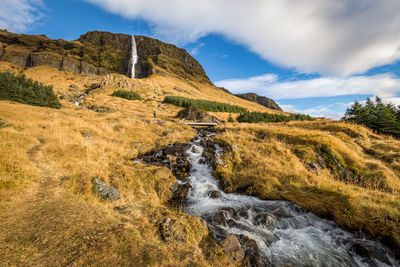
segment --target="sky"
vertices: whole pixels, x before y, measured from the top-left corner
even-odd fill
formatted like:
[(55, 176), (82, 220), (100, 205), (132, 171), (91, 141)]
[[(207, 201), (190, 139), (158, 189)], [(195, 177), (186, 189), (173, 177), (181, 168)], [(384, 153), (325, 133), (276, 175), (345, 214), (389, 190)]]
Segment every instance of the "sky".
[(202, 64), (211, 81), (236, 93), (254, 92), (273, 99), (286, 111), (339, 119), (351, 103), (378, 95), (385, 101), (400, 105), (400, 0), (324, 0), (145, 0), (0, 0), (0, 27), (16, 33), (35, 34), (44, 34), (51, 38), (74, 40), (88, 31), (98, 30), (135, 35), (146, 35), (184, 48)]

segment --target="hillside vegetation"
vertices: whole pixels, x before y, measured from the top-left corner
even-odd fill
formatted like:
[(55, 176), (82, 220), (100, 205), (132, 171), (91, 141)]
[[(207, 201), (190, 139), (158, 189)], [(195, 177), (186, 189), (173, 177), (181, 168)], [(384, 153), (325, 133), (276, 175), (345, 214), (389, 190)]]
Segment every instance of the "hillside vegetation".
[(400, 137), (400, 107), (397, 107), (392, 104), (383, 104), (381, 99), (378, 97), (376, 97), (375, 102), (368, 98), (364, 106), (358, 102), (355, 102), (352, 106), (348, 108), (342, 120), (356, 123), (364, 125), (378, 132), (387, 134), (391, 134), (395, 136)]
[(132, 91), (124, 90), (118, 90), (113, 92), (112, 96), (123, 98), (129, 100), (142, 100), (142, 99), (138, 93)]
[(258, 196), (265, 199), (283, 199), (291, 201), (323, 216), (334, 219), (338, 223), (351, 229), (361, 229), (375, 235), (385, 235), (400, 240), (400, 142), (390, 137), (378, 135), (363, 127), (342, 122), (322, 121), (312, 122), (293, 122), (282, 124), (239, 124), (225, 127), (217, 137), (217, 142), (223, 147), (225, 152), (222, 158), (224, 164), (217, 167), (215, 174), (228, 183), (227, 191), (236, 191)]
[(0, 72), (0, 100), (9, 100), (17, 102), (39, 106), (49, 107), (56, 108), (60, 108), (61, 105), (58, 99), (54, 93), (52, 86), (46, 86), (39, 82), (31, 79), (26, 78), (25, 75), (15, 75), (10, 72)]
[[(59, 265), (83, 266), (87, 265), (188, 266), (230, 266), (227, 258), (213, 239), (209, 237), (208, 229), (201, 220), (166, 205), (175, 178), (168, 168), (131, 161), (139, 155), (178, 142), (187, 142), (196, 136), (196, 132), (175, 118), (181, 107), (163, 102), (164, 98), (171, 95), (230, 104), (253, 112), (285, 114), (236, 97), (212, 86), (167, 76), (155, 75), (145, 79), (132, 79), (116, 74), (104, 76), (83, 76), (45, 66), (24, 69), (10, 63), (0, 62), (0, 71), (10, 71), (41, 82), (46, 86), (52, 86), (62, 105), (62, 109), (52, 109), (4, 100), (0, 101), (0, 212), (0, 265), (40, 266)], [(267, 199), (286, 199), (353, 229), (362, 229), (372, 234), (387, 235), (399, 240), (400, 219), (400, 142), (391, 137), (377, 134), (360, 125), (325, 120), (254, 124), (233, 122), (233, 117), (216, 133), (216, 140), (223, 148), (222, 164), (217, 166), (214, 174), (228, 183), (227, 191), (244, 192)], [(118, 189), (122, 200), (102, 201), (92, 190), (92, 178), (97, 178)], [(173, 221), (170, 241), (163, 240), (158, 227), (167, 217)], [(145, 101), (132, 101), (110, 95), (117, 90), (134, 91)], [(217, 119), (228, 121), (230, 112), (211, 112)], [(78, 107), (73, 103), (86, 92)], [(153, 117), (153, 110), (157, 110), (157, 118)]]
[(248, 111), (242, 107), (232, 105), (224, 103), (219, 102), (200, 99), (193, 99), (184, 97), (176, 96), (166, 96), (164, 100), (164, 103), (168, 103), (181, 107), (190, 108), (188, 107), (198, 108), (204, 110), (204, 111), (221, 112), (242, 113)]
[(309, 115), (297, 114), (284, 115), (282, 114), (275, 114), (256, 112), (246, 112), (241, 114), (237, 117), (237, 121), (241, 122), (256, 123), (260, 122), (271, 123), (280, 122), (299, 121), (310, 121), (314, 119)]

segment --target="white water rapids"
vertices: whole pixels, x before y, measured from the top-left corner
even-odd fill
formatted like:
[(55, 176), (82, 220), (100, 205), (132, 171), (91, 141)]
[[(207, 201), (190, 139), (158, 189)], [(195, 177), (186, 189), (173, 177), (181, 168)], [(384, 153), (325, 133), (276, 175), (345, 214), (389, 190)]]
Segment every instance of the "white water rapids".
[[(231, 194), (225, 193), (218, 188), (218, 182), (212, 175), (212, 169), (209, 165), (198, 163), (202, 156), (203, 148), (200, 144), (201, 137), (193, 142), (191, 147), (186, 152), (192, 167), (188, 180), (192, 187), (188, 194), (185, 212), (202, 218), (207, 221), (209, 227), (218, 240), (223, 239), (229, 232), (238, 235), (243, 234), (256, 241), (261, 255), (266, 265), (279, 266), (329, 266), (333, 267), (346, 266), (400, 266), (399, 262), (394, 257), (391, 251), (378, 242), (368, 239), (362, 233), (352, 233), (341, 228), (333, 222), (319, 217), (294, 204), (284, 201), (266, 201), (253, 197), (233, 193)], [(218, 198), (209, 197), (211, 190), (219, 191), (222, 197)], [(212, 218), (217, 214), (223, 214), (224, 222), (217, 222)], [(226, 212), (233, 208), (236, 212)]]
[(137, 49), (135, 38), (132, 34), (131, 39), (131, 53), (129, 61), (128, 70), (128, 76), (131, 78), (135, 78), (135, 66), (138, 60)]

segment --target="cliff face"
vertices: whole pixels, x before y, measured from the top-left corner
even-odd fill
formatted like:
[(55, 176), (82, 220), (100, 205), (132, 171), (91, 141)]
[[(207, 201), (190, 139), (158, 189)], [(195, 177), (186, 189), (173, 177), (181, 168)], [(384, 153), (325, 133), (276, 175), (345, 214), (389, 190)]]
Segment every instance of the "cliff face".
[(256, 93), (247, 93), (243, 94), (236, 94), (236, 96), (249, 101), (255, 102), (268, 108), (281, 111), (283, 110), (277, 105), (275, 101), (269, 98), (255, 94)]
[[(114, 73), (127, 74), (129, 60), (131, 49), (131, 35), (95, 31), (84, 34), (77, 41), (54, 40), (42, 35), (28, 35), (16, 34), (0, 30), (0, 60), (12, 62), (26, 68), (42, 65), (48, 65), (58, 69), (86, 75)], [(191, 56), (185, 50), (158, 40), (143, 36), (135, 36), (139, 60), (136, 66), (136, 78), (143, 78), (147, 77), (154, 73), (165, 75), (175, 75), (182, 78), (202, 82), (210, 82), (201, 65)]]

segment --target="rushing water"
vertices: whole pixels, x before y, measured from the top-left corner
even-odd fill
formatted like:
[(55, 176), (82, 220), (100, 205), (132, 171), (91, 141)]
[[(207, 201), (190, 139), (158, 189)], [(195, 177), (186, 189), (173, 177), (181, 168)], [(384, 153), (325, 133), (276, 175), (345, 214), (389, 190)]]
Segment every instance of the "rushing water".
[(134, 36), (131, 36), (131, 55), (129, 60), (128, 71), (128, 76), (131, 78), (135, 78), (135, 66), (138, 60), (137, 49), (135, 38)]
[[(188, 159), (193, 166), (188, 180), (193, 188), (189, 193), (185, 210), (187, 213), (204, 218), (217, 239), (222, 239), (229, 233), (237, 235), (243, 234), (256, 241), (264, 262), (270, 262), (274, 266), (330, 266), (334, 267), (343, 266), (400, 266), (399, 262), (394, 257), (391, 251), (376, 241), (370, 240), (360, 233), (351, 233), (341, 228), (333, 222), (319, 217), (298, 206), (285, 201), (266, 201), (253, 197), (243, 195), (225, 193), (218, 188), (218, 182), (212, 175), (212, 168), (206, 164), (202, 164), (202, 153), (204, 148), (200, 145), (201, 137), (193, 142), (191, 147), (187, 150)], [(221, 197), (217, 198), (211, 198), (209, 193), (218, 191)], [(214, 217), (222, 214), (224, 218), (222, 222)]]

